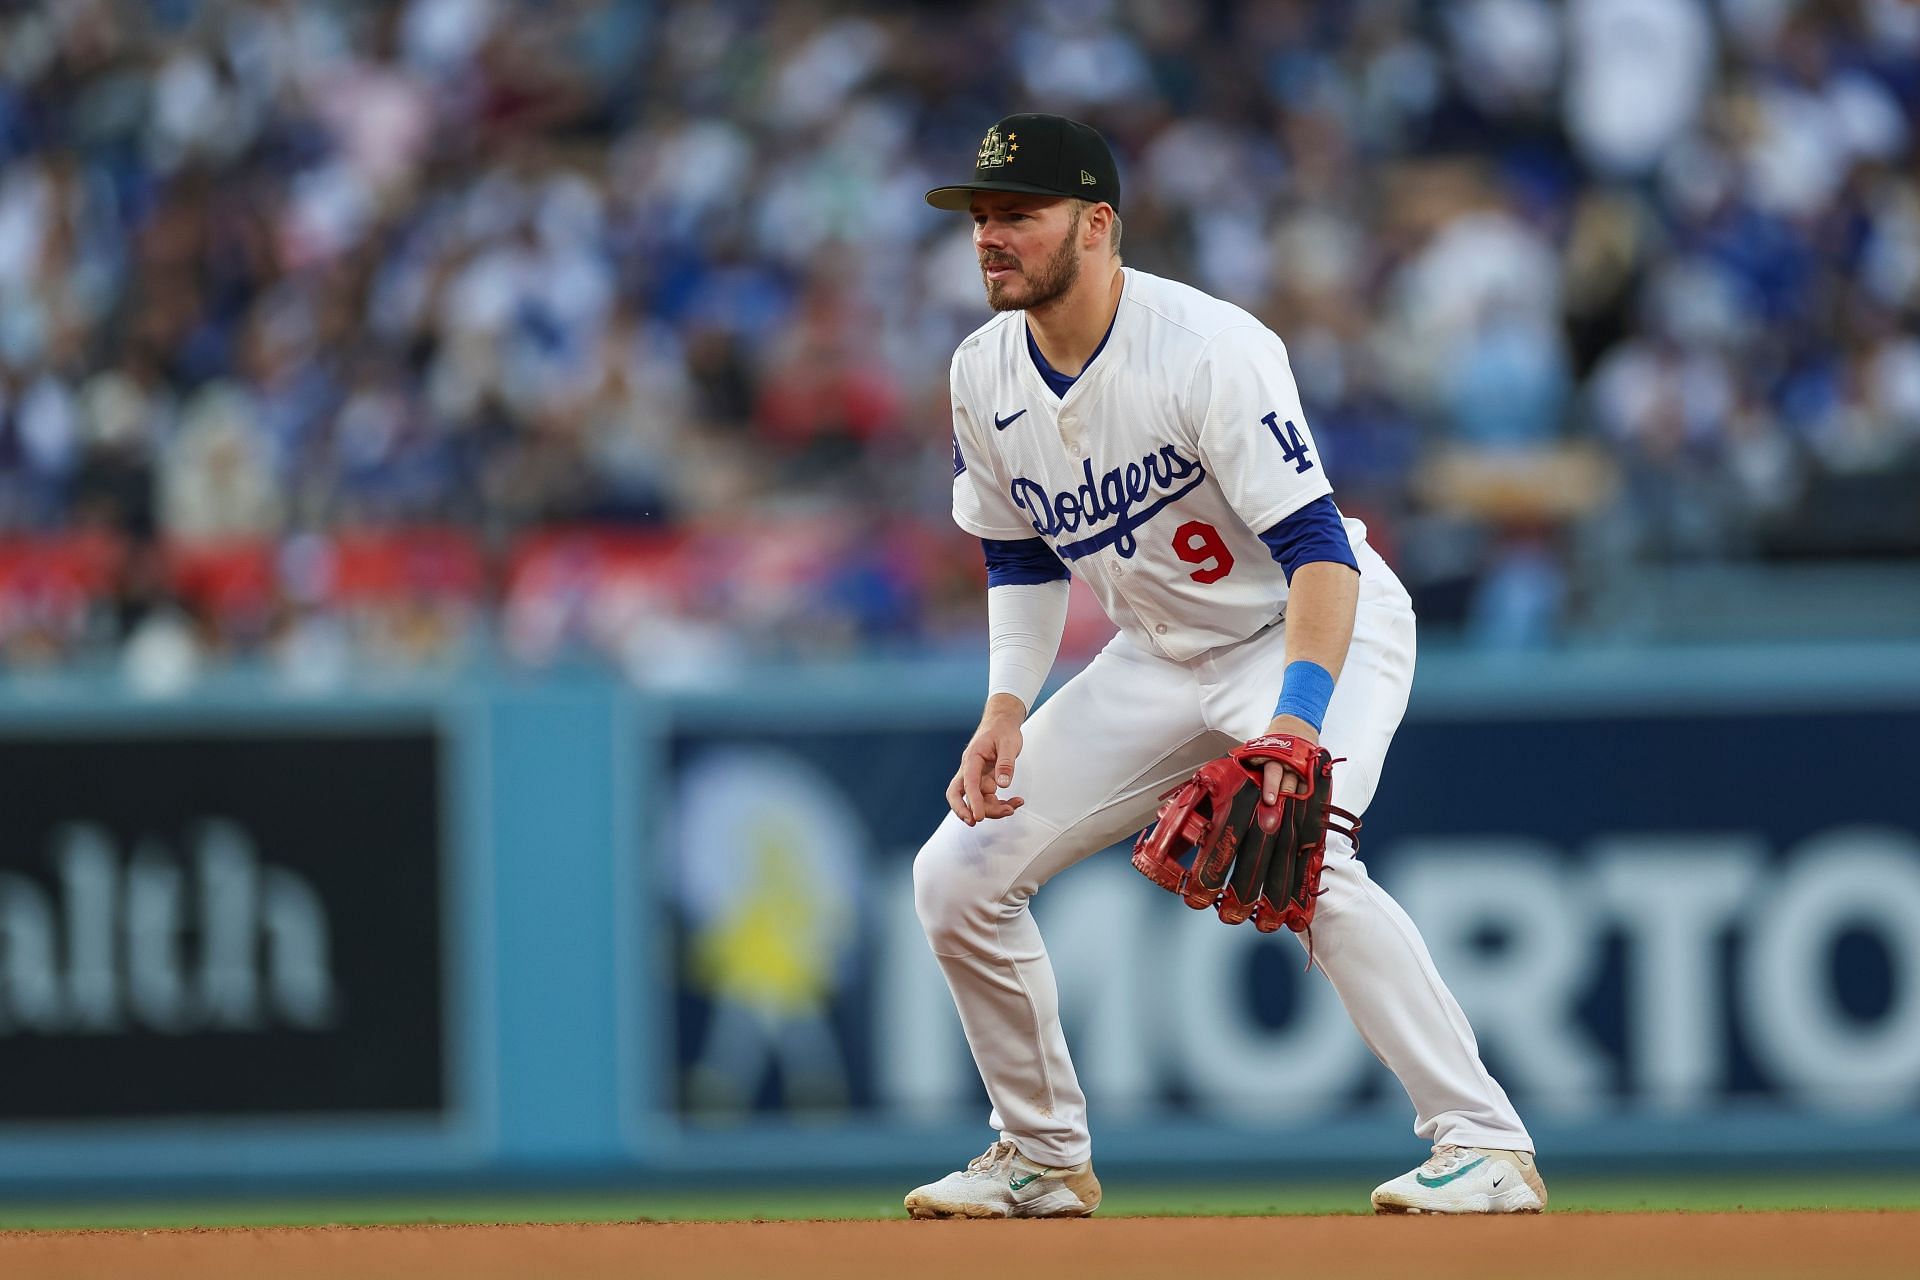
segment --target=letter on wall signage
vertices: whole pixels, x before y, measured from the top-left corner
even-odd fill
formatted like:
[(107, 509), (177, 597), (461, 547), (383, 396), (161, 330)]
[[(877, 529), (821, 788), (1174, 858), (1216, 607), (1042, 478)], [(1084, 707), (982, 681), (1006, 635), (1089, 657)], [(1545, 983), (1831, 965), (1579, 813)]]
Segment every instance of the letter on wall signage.
[[(1607, 1085), (1605, 1059), (1575, 1019), (1574, 1003), (1591, 979), (1598, 956), (1596, 919), (1568, 883), (1560, 855), (1548, 844), (1509, 837), (1451, 837), (1404, 841), (1394, 846), (1393, 893), (1418, 923), (1439, 971), (1470, 1018), (1482, 1047), (1498, 1059), (1503, 1083), (1515, 1094), (1565, 1114), (1594, 1109)], [(1491, 949), (1476, 945), (1482, 934), (1502, 940)]]
[[(1319, 973), (1303, 976), (1292, 1015), (1281, 1028), (1264, 1027), (1250, 1014), (1251, 1000), (1242, 980), (1253, 971), (1248, 952), (1260, 946), (1283, 947), (1288, 965), (1301, 956), (1297, 944), (1277, 934), (1262, 934), (1249, 927), (1224, 928), (1210, 914), (1186, 912), (1169, 938), (1171, 974), (1214, 974), (1218, 980), (1188, 984), (1178, 998), (1161, 1002), (1169, 1015), (1181, 1069), (1201, 1105), (1247, 1120), (1325, 1115), (1352, 1090), (1371, 1059), (1329, 982)], [(1288, 1081), (1285, 1090), (1272, 1088), (1270, 1081)]]
[(1648, 835), (1602, 839), (1591, 846), (1594, 882), (1625, 934), (1628, 1075), (1633, 1091), (1658, 1108), (1678, 1111), (1699, 1107), (1725, 1080), (1730, 1029), (1720, 988), (1719, 943), (1744, 916), (1739, 907), (1751, 894), (1764, 864), (1765, 850), (1758, 840), (1739, 836)]
[(874, 1064), (878, 1099), (902, 1118), (928, 1122), (946, 1119), (979, 1087), (950, 994), (923, 933), (915, 911), (910, 852), (885, 861), (886, 877), (873, 899), (882, 904), (878, 931), (879, 956), (876, 967)]
[(1103, 1115), (1139, 1107), (1152, 1099), (1156, 1078), (1163, 1077), (1170, 1036), (1156, 1034), (1168, 1017), (1165, 1004), (1174, 993), (1157, 990), (1160, 929), (1148, 913), (1161, 902), (1138, 892), (1141, 877), (1119, 859), (1101, 859), (1051, 883), (1032, 902), (1055, 972), (1063, 1022), (1084, 1088), (1101, 1099)]
[(184, 940), (183, 876), (177, 865), (150, 841), (143, 841), (129, 862), (126, 877), (126, 926), (128, 961), (128, 999), (134, 1020), (162, 1033), (180, 1034), (192, 1029), (198, 1018), (197, 1005), (185, 981)]
[(65, 828), (53, 854), (65, 903), (67, 1013), (69, 1029), (87, 1032), (110, 1032), (122, 1025), (114, 956), (115, 905), (119, 880), (116, 854), (109, 836), (92, 826), (78, 825)]
[(59, 1028), (64, 1020), (64, 1003), (60, 988), (54, 938), (54, 912), (48, 893), (34, 881), (15, 873), (0, 873), (0, 1036), (17, 1030), (42, 1031)]
[[(1755, 1049), (1775, 1077), (1809, 1101), (1837, 1109), (1876, 1110), (1910, 1106), (1920, 1093), (1920, 900), (1920, 843), (1908, 832), (1882, 828), (1854, 828), (1824, 832), (1799, 845), (1784, 876), (1755, 913), (1745, 944), (1741, 988), (1745, 1020)], [(1832, 989), (1831, 955), (1841, 934), (1851, 928), (1868, 929), (1884, 946), (1892, 964), (1892, 1005), (1879, 1017), (1866, 1023), (1849, 1016)]]

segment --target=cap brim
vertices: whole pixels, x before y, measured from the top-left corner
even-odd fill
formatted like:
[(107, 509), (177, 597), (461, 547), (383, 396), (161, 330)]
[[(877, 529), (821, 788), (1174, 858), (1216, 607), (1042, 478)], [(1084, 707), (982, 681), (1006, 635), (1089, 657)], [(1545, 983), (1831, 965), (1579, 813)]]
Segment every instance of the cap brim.
[(974, 193), (991, 192), (1034, 195), (1058, 199), (1072, 198), (1070, 194), (1028, 183), (1012, 182), (983, 182), (957, 186), (939, 187), (926, 192), (926, 203), (937, 209), (958, 212), (968, 212)]

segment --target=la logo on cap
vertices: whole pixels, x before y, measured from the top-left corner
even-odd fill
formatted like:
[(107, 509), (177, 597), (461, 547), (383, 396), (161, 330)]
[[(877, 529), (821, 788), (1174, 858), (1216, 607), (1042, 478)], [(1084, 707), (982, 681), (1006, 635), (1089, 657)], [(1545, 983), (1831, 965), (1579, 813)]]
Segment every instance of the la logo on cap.
[(1018, 150), (1017, 133), (1011, 131), (1003, 138), (997, 125), (990, 129), (980, 145), (976, 168), (991, 168), (1007, 165)]

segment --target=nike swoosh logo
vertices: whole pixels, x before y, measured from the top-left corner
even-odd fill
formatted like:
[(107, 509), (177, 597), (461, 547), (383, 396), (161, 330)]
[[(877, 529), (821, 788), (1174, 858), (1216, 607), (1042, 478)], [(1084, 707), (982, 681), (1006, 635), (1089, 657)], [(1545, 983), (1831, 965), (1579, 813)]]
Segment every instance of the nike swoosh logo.
[(995, 413), (994, 420), (996, 429), (1003, 430), (1025, 414), (1028, 410), (1022, 409), (1004, 418)]
[(1485, 1163), (1487, 1158), (1482, 1156), (1454, 1171), (1436, 1178), (1431, 1178), (1424, 1174), (1416, 1174), (1416, 1181), (1424, 1187), (1435, 1188), (1449, 1184)]
[(1044, 1175), (1040, 1172), (1023, 1177), (1010, 1180), (1009, 1185), (1010, 1190), (1018, 1191)]

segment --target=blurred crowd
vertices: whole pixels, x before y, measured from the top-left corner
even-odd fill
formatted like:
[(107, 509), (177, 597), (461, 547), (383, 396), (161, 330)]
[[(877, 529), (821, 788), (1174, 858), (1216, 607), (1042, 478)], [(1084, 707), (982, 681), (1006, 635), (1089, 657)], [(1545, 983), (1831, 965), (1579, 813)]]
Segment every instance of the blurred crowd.
[[(1431, 627), (1486, 647), (1554, 644), (1594, 599), (1646, 564), (1829, 555), (1920, 555), (1920, 8), (1900, 0), (1010, 1), (982, 5), (600, 0), (0, 0), (0, 666), (122, 662), (156, 684), (235, 658), (320, 684), (366, 667), (613, 659), (641, 678), (695, 678), (732, 659), (978, 647), (984, 609), (977, 551), (947, 521), (946, 362), (986, 312), (964, 220), (926, 209), (921, 193), (968, 170), (985, 126), (1012, 109), (1059, 110), (1101, 127), (1121, 156), (1128, 264), (1183, 279), (1252, 309), (1284, 338), (1344, 509), (1367, 520)], [(1068, 654), (1099, 642), (1099, 624), (1077, 618)]]

